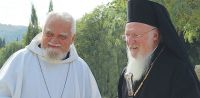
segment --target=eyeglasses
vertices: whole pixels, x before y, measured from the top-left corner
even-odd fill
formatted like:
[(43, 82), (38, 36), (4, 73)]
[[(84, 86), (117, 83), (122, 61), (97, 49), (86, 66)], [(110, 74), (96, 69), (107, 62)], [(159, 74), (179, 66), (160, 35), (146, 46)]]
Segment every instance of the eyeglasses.
[[(60, 40), (65, 40), (70, 36), (69, 33), (63, 33), (65, 32), (61, 33), (56, 37), (56, 38)], [(53, 31), (49, 30), (45, 30), (47, 31), (44, 31), (44, 36), (45, 36), (49, 38), (55, 38), (55, 33), (54, 35)]]
[(128, 34), (122, 35), (122, 39), (125, 41), (126, 41), (131, 38), (133, 39), (137, 39), (143, 37), (144, 35), (145, 34), (146, 34), (153, 31), (154, 30), (158, 28), (152, 28), (152, 29), (148, 31), (141, 34)]

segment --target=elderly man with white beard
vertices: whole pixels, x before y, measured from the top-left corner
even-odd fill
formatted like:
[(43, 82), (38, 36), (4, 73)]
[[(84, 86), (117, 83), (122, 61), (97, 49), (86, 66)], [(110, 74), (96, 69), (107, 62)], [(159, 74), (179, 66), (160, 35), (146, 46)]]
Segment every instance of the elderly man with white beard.
[(74, 42), (75, 34), (76, 30), (75, 21), (71, 15), (65, 12), (60, 13), (56, 12), (50, 12), (46, 20), (42, 33), (38, 34), (31, 42), (29, 45), (13, 54), (6, 62), (1, 69), (0, 74), (0, 98), (101, 98), (101, 96), (94, 77), (85, 61), (79, 57), (74, 46)]
[(128, 8), (127, 12), (128, 17), (128, 21), (125, 27), (125, 31), (123, 37), (126, 42), (127, 47), (127, 51), (128, 61), (127, 65), (121, 73), (118, 85), (118, 98), (200, 98), (200, 85), (199, 83), (193, 67), (190, 62), (185, 49), (184, 50), (184, 45), (178, 36), (171, 21), (167, 11), (164, 6), (154, 2), (146, 0), (128, 0)]

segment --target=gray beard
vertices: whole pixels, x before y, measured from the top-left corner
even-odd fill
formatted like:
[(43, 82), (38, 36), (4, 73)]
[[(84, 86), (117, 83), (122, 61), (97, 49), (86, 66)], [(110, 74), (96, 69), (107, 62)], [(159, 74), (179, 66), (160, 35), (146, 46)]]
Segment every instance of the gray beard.
[(133, 73), (131, 74), (133, 74), (133, 78), (132, 79), (133, 83), (136, 81), (140, 80), (142, 77), (146, 72), (149, 67), (150, 57), (150, 55), (144, 56), (137, 56), (137, 58), (132, 57), (131, 53), (129, 49), (127, 49), (128, 60), (127, 69), (125, 74)]

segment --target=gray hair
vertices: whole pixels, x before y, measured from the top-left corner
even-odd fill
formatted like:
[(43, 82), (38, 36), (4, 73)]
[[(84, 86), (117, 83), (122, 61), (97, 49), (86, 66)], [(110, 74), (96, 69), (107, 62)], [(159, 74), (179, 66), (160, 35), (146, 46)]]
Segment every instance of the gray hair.
[(57, 17), (63, 20), (63, 21), (70, 22), (72, 27), (71, 26), (71, 31), (74, 35), (76, 32), (76, 22), (74, 18), (72, 17), (73, 16), (66, 12), (55, 12), (51, 11), (53, 12), (49, 12), (44, 25), (43, 30), (45, 26), (48, 21), (53, 17)]

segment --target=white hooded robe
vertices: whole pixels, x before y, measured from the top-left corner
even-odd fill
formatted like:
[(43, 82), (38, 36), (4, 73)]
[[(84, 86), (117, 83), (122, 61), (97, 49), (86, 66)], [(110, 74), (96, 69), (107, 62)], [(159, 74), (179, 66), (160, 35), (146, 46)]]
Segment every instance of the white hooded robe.
[[(70, 47), (70, 53), (69, 58), (55, 62), (49, 62), (44, 58), (43, 54), (42, 49), (38, 47), (39, 43), (39, 41), (33, 40), (29, 45), (13, 54), (6, 62), (3, 66), (0, 71), (0, 98), (50, 98), (49, 95), (52, 98), (61, 98), (61, 95), (65, 98), (101, 98), (101, 96), (96, 82), (93, 75), (85, 61), (79, 57), (73, 44)], [(43, 79), (42, 73), (43, 71), (44, 78)], [(48, 86), (45, 86), (45, 80), (46, 81), (46, 85)], [(64, 85), (66, 81), (66, 85), (64, 87)], [(48, 95), (48, 91), (49, 89), (49, 93)], [(38, 61), (39, 58), (39, 63)], [(39, 64), (40, 61), (40, 66)], [(40, 68), (41, 65), (41, 70)], [(42, 72), (41, 71), (42, 68)], [(63, 91), (63, 95), (62, 94)]]

